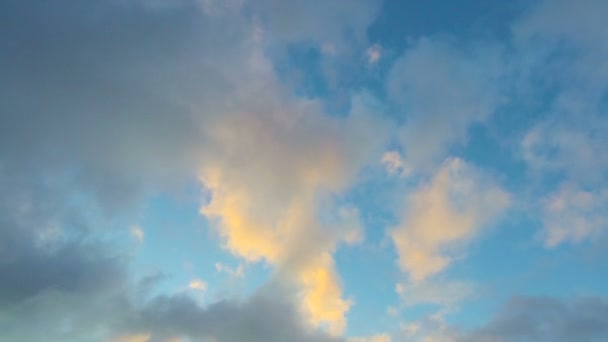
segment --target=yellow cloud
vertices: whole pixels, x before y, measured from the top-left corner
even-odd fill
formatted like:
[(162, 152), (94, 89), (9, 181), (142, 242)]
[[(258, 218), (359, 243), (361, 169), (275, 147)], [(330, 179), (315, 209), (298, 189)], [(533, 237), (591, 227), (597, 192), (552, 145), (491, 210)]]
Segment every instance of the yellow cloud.
[(202, 206), (201, 213), (213, 221), (223, 239), (225, 249), (251, 262), (264, 261), (274, 266), (279, 274), (299, 289), (302, 310), (313, 325), (326, 326), (334, 334), (341, 334), (346, 326), (346, 314), (353, 303), (344, 299), (332, 255), (339, 242), (354, 243), (362, 239), (357, 210), (333, 208), (328, 196), (345, 188), (353, 182), (357, 173), (376, 151), (380, 152), (382, 135), (378, 134), (360, 109), (348, 118), (330, 118), (321, 113), (318, 104), (312, 101), (287, 102), (274, 99), (264, 99), (262, 94), (256, 101), (263, 109), (250, 108), (248, 112), (224, 116), (207, 126), (211, 147), (206, 153), (206, 163), (201, 172), (201, 180), (210, 193), (210, 200)]
[(335, 270), (331, 256), (326, 253), (317, 265), (311, 265), (300, 272), (299, 277), (304, 289), (302, 293), (303, 301), (310, 314), (310, 318), (313, 324), (319, 325), (325, 322), (330, 322), (330, 332), (334, 334), (339, 334), (343, 332), (346, 327), (346, 320), (344, 315), (352, 305), (352, 301), (341, 299), (342, 291), (339, 284), (338, 276)]
[(191, 290), (199, 291), (203, 292), (207, 290), (208, 286), (208, 284), (204, 281), (199, 279), (195, 279), (191, 281), (190, 282), (188, 286)]
[(217, 218), (219, 231), (225, 240), (225, 247), (233, 253), (253, 262), (263, 260), (278, 267), (284, 268), (284, 272), (302, 288), (302, 305), (312, 324), (317, 325), (327, 324), (331, 332), (339, 334), (345, 329), (346, 323), (345, 315), (350, 307), (350, 302), (342, 299), (342, 292), (330, 252), (335, 244), (331, 236), (322, 234), (322, 229), (314, 218), (315, 212), (311, 210), (313, 197), (307, 201), (296, 200), (277, 211), (270, 219), (254, 214), (258, 210), (265, 210), (263, 200), (253, 201), (254, 196), (235, 189), (229, 192), (223, 185), (207, 183), (213, 194), (213, 200), (200, 211), (206, 216)]

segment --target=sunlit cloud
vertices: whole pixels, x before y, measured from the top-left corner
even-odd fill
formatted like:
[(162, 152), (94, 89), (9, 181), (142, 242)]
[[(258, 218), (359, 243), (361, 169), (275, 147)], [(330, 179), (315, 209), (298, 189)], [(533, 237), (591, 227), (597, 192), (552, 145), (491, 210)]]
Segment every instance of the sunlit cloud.
[(403, 1), (359, 0), (129, 0), (121, 1), (24, 0), (0, 2), (0, 190), (0, 341), (100, 341), (123, 342), (189, 341), (224, 342), (339, 342), (608, 341), (605, 264), (608, 238), (608, 40), (605, 16), (608, 6), (605, 0), (541, 0), (528, 3), (489, 0), (481, 7), (466, 3), (444, 9)]
[(422, 281), (440, 272), (450, 265), (452, 258), (448, 253), (448, 247), (465, 243), (475, 237), (481, 229), (488, 225), (504, 212), (510, 203), (510, 195), (503, 190), (492, 180), (462, 160), (453, 158), (445, 161), (429, 183), (422, 186), (408, 197), (402, 223), (390, 232), (399, 253), (399, 265), (403, 271), (407, 272), (413, 281)]
[(193, 279), (188, 285), (188, 287), (192, 290), (202, 292), (206, 292), (208, 287), (208, 283), (200, 279)]

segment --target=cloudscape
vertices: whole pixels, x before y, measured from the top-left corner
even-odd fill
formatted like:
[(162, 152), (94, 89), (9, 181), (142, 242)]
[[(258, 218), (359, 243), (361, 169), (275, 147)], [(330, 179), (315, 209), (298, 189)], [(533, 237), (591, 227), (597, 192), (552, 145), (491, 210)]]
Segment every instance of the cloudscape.
[(608, 0), (426, 0), (0, 0), (0, 341), (15, 342), (381, 342), (608, 341), (608, 45)]

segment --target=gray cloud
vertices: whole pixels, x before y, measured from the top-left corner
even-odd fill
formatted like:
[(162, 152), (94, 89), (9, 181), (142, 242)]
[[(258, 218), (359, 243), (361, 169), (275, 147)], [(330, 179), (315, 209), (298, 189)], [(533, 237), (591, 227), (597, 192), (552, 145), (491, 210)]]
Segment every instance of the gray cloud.
[(292, 2), (277, 0), (263, 0), (256, 3), (255, 10), (271, 33), (280, 39), (289, 42), (308, 42), (318, 44), (330, 43), (340, 50), (346, 48), (348, 41), (366, 41), (366, 28), (372, 23), (381, 7), (382, 2), (373, 0), (347, 0), (327, 1), (317, 0), (302, 2), (296, 1)]
[(593, 297), (562, 299), (547, 297), (515, 297), (502, 308), (489, 324), (464, 338), (463, 341), (588, 341), (605, 341), (608, 337), (608, 299), (600, 297)]
[(436, 37), (432, 39), (424, 39), (414, 42), (393, 65), (387, 78), (387, 89), (391, 100), (398, 105), (406, 121), (401, 133), (401, 138), (406, 154), (407, 161), (417, 167), (427, 168), (441, 162), (449, 148), (455, 144), (466, 144), (468, 129), (471, 124), (487, 121), (504, 101), (504, 90), (501, 85), (504, 76), (505, 64), (502, 48), (497, 44), (485, 44), (457, 46), (445, 38)]
[(136, 203), (137, 195), (151, 185), (166, 185), (173, 180), (193, 176), (200, 158), (195, 149), (200, 140), (203, 113), (195, 108), (213, 109), (213, 100), (230, 89), (230, 65), (240, 65), (245, 25), (237, 19), (231, 20), (205, 17), (193, 3), (165, 11), (154, 11), (140, 6), (136, 3), (98, 2), (89, 4), (79, 1), (65, 0), (52, 3), (41, 1), (3, 2), (1, 6), (3, 29), (0, 37), (4, 42), (1, 55), (2, 124), (0, 130), (1, 164), (27, 168), (43, 173), (56, 169), (70, 174), (82, 189), (93, 193), (103, 206), (111, 210)]
[(223, 301), (204, 308), (187, 296), (163, 296), (154, 298), (144, 307), (137, 312), (135, 317), (131, 322), (131, 333), (145, 333), (150, 334), (152, 338), (163, 338), (181, 336), (187, 336), (193, 338), (213, 338), (223, 342), (238, 342), (246, 340), (276, 342), (285, 341), (308, 342), (339, 342), (343, 339), (331, 337), (318, 333), (311, 332), (300, 322), (297, 314), (290, 302), (278, 292), (265, 288), (245, 302)]
[[(142, 333), (157, 338), (182, 334), (196, 339), (210, 336), (222, 341), (335, 341), (329, 337), (308, 331), (285, 294), (276, 298), (263, 293), (245, 302), (224, 301), (205, 308), (183, 295), (145, 299), (157, 277), (147, 278), (134, 285), (129, 270), (128, 252), (100, 239), (97, 233), (114, 227), (125, 227), (136, 219), (146, 195), (195, 179), (208, 150), (209, 123), (226, 113), (240, 111), (249, 104), (263, 111), (267, 107), (255, 100), (261, 82), (250, 82), (262, 67), (253, 50), (257, 33), (252, 18), (227, 9), (208, 14), (198, 1), (147, 2), (137, 1), (54, 1), (30, 0), (0, 2), (0, 41), (0, 151), (0, 280), (0, 339), (6, 341), (108, 341), (120, 334)], [(278, 98), (289, 93), (273, 88), (264, 90), (264, 97), (276, 90)], [(315, 32), (287, 39), (317, 39)]]

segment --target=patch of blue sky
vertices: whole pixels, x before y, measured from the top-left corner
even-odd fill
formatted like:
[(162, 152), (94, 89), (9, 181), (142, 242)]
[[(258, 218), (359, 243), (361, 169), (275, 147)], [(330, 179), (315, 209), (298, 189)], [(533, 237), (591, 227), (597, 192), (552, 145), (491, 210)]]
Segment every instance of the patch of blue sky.
[(386, 0), (379, 15), (373, 24), (367, 31), (371, 41), (379, 43), (386, 48), (400, 52), (406, 47), (408, 39), (414, 39), (427, 36), (443, 35), (456, 36), (464, 38), (503, 38), (509, 35), (512, 21), (523, 9), (527, 2), (519, 0), (513, 1), (491, 0), (486, 1), (468, 0), (452, 1), (436, 0), (424, 1), (398, 0)]
[(601, 248), (599, 243), (567, 244), (548, 249), (544, 247), (538, 235), (542, 226), (538, 221), (521, 212), (512, 215), (501, 223), (491, 228), (479, 239), (471, 243), (462, 259), (458, 260), (445, 272), (445, 276), (454, 279), (469, 281), (473, 283), (476, 289), (475, 294), (462, 302), (462, 309), (448, 317), (448, 322), (466, 328), (473, 328), (483, 323), (503, 303), (513, 296), (551, 296), (560, 297), (602, 295), (608, 287), (608, 277), (603, 270), (604, 266), (600, 260), (606, 260), (608, 252)]
[(366, 336), (376, 334), (382, 331), (391, 331), (397, 322), (388, 314), (387, 309), (399, 301), (398, 296), (395, 291), (395, 284), (401, 276), (396, 266), (396, 253), (388, 240), (383, 243), (373, 244), (367, 242), (356, 246), (342, 246), (335, 254), (335, 260), (344, 290), (345, 297), (354, 299), (354, 305), (348, 313), (348, 334), (354, 336)]
[[(187, 291), (189, 283), (194, 280), (201, 280), (208, 284), (205, 297), (211, 300), (237, 294), (244, 296), (251, 294), (269, 278), (270, 270), (262, 264), (246, 265), (244, 261), (223, 249), (221, 238), (205, 217), (199, 214), (201, 202), (200, 187), (192, 187), (190, 195), (163, 194), (152, 199), (145, 210), (140, 223), (145, 235), (134, 260), (134, 270), (138, 270), (140, 276), (158, 273), (166, 275), (159, 284), (159, 290), (170, 293), (174, 292)], [(225, 272), (217, 272), (216, 263), (220, 263), (236, 270), (242, 264), (244, 269), (244, 278), (233, 277)], [(198, 197), (194, 197), (193, 192), (199, 192)]]

